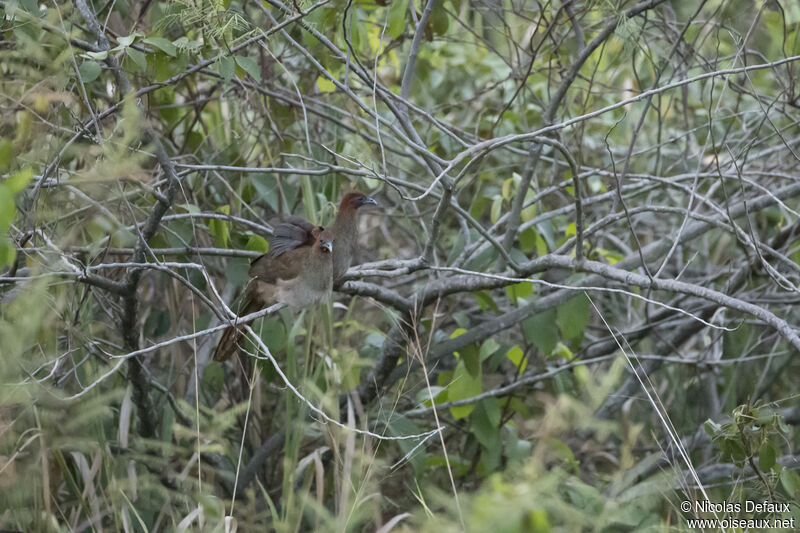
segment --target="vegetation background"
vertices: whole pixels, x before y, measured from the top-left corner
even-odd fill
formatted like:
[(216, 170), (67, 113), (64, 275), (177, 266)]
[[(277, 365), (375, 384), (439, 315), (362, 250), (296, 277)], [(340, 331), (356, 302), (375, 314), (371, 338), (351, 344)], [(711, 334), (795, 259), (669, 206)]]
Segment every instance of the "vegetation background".
[[(715, 514), (681, 510), (682, 500), (788, 502), (789, 513), (716, 513), (718, 517), (794, 518), (800, 524), (798, 284), (800, 280), (800, 4), (793, 0), (223, 0), (1, 0), (0, 87), (0, 528), (27, 531), (641, 531), (683, 531), (689, 518)], [(297, 313), (271, 311), (254, 324), (247, 349), (226, 365), (208, 361), (220, 331), (230, 322), (252, 258), (266, 251), (274, 217), (292, 213), (329, 225), (339, 197), (353, 187), (376, 196), (382, 207), (361, 216), (362, 256), (328, 306)]]

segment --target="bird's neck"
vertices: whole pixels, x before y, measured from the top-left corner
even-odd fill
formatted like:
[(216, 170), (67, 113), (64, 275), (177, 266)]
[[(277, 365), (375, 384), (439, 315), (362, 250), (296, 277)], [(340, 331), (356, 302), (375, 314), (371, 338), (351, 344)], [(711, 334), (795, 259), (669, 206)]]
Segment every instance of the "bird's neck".
[(310, 255), (304, 271), (304, 282), (311, 289), (319, 291), (329, 291), (332, 283), (332, 254), (321, 251), (316, 246)]
[(332, 228), (334, 236), (333, 272), (334, 284), (338, 282), (350, 266), (355, 255), (358, 241), (358, 229), (357, 218), (355, 209), (350, 208), (340, 209)]
[(344, 208), (339, 210), (339, 211), (333, 225), (332, 230), (339, 238), (343, 237), (348, 238), (355, 238), (358, 230), (356, 211), (351, 208)]

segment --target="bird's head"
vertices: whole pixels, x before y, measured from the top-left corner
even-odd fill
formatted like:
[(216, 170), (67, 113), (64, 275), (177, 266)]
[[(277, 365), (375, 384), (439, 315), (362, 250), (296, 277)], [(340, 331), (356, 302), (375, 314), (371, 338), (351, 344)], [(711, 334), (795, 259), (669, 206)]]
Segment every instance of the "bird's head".
[(319, 251), (324, 254), (328, 254), (332, 253), (333, 249), (333, 236), (331, 232), (321, 227), (314, 228), (317, 233), (316, 244)]
[(354, 211), (366, 206), (377, 206), (378, 204), (375, 199), (358, 191), (353, 191), (346, 194), (342, 199), (340, 203), (340, 210), (352, 210)]

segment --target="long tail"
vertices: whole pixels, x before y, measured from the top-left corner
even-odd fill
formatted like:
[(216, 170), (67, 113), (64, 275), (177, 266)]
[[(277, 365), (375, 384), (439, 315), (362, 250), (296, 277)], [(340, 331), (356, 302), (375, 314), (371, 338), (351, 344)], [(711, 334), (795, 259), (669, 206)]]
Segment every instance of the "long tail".
[[(213, 360), (223, 362), (231, 358), (236, 352), (244, 336), (243, 327), (252, 323), (252, 321), (245, 323), (241, 323), (236, 326), (230, 326), (224, 330), (213, 355)], [(258, 310), (258, 304), (252, 301), (245, 302), (244, 308), (240, 315), (246, 315)]]
[(224, 332), (217, 346), (213, 355), (213, 361), (223, 362), (231, 358), (236, 351), (239, 343), (243, 337), (243, 332), (240, 327), (228, 327)]

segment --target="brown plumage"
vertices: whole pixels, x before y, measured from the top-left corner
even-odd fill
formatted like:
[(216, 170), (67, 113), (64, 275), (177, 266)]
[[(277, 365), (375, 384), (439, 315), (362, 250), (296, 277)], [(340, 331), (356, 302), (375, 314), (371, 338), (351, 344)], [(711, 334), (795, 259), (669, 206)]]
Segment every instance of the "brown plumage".
[[(318, 233), (325, 229), (320, 226), (315, 226), (301, 217), (295, 216), (289, 216), (276, 223), (270, 242), (268, 254), (269, 257), (275, 258), (300, 246), (311, 246), (316, 239)], [(254, 263), (261, 258), (257, 258)]]
[[(282, 302), (293, 308), (303, 308), (330, 297), (332, 285), (332, 263), (333, 237), (330, 231), (312, 225), (299, 217), (291, 217), (275, 228), (269, 252), (255, 259), (251, 264), (249, 273), (251, 279), (238, 315), (243, 316)], [(234, 354), (243, 336), (241, 326), (231, 326), (224, 331), (213, 356), (215, 361), (225, 361)]]
[(360, 208), (370, 205), (377, 205), (376, 200), (356, 190), (345, 195), (340, 202), (338, 213), (333, 225), (329, 228), (333, 235), (336, 246), (333, 256), (333, 280), (334, 284), (338, 283), (351, 265), (357, 254), (358, 244), (358, 225), (357, 214)]
[[(335, 285), (339, 282), (357, 256), (358, 246), (358, 213), (361, 207), (378, 205), (376, 200), (358, 191), (353, 191), (344, 195), (341, 200), (336, 218), (332, 226), (328, 228), (334, 238), (333, 267), (333, 281)], [(285, 223), (276, 227), (270, 246), (270, 253), (275, 251), (279, 254), (296, 247), (304, 242), (311, 244), (314, 238), (310, 233), (314, 226), (309, 222), (300, 217), (292, 216), (285, 219)]]
[[(250, 269), (250, 281), (239, 315), (243, 316), (278, 303), (285, 303), (291, 307), (304, 307), (329, 297), (332, 285), (339, 282), (357, 254), (358, 242), (357, 212), (361, 207), (378, 204), (374, 199), (357, 191), (352, 191), (342, 197), (334, 224), (327, 231), (297, 216), (288, 217), (276, 225), (270, 244), (269, 252), (252, 261)], [(214, 360), (225, 361), (232, 356), (243, 335), (241, 327), (229, 327), (224, 332), (214, 353)], [(333, 252), (325, 257), (313, 254), (320, 237), (332, 245)]]

